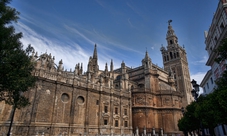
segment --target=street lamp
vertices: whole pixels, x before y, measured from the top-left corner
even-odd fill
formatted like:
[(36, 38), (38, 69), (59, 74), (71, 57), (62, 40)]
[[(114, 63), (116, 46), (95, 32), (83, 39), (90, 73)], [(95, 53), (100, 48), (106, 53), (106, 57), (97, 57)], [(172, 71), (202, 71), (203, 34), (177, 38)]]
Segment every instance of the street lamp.
[[(199, 95), (199, 85), (196, 83), (198, 82), (193, 79), (191, 82), (192, 85), (194, 89), (192, 89), (191, 93), (195, 100), (196, 103), (197, 101), (197, 99)], [(202, 123), (201, 124), (201, 120), (200, 123), (202, 131), (202, 136), (205, 136), (205, 134)]]

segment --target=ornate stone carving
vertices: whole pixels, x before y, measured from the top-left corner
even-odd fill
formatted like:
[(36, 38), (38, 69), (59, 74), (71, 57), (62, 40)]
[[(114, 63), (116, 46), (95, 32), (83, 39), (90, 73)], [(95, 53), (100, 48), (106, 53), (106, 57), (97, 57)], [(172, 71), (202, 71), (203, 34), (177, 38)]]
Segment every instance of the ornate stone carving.
[(119, 106), (119, 102), (116, 100), (114, 100), (113, 105), (115, 106)]
[(141, 95), (137, 95), (139, 96), (136, 96), (136, 102), (134, 102), (138, 105), (145, 105), (146, 103), (146, 101), (145, 96)]

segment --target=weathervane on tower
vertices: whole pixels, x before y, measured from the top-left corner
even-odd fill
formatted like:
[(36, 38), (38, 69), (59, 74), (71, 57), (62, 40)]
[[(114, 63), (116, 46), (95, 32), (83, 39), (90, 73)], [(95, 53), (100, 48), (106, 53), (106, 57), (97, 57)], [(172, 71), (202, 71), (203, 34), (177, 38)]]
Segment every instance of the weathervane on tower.
[(169, 24), (173, 21), (172, 20), (168, 20), (168, 25), (171, 25)]

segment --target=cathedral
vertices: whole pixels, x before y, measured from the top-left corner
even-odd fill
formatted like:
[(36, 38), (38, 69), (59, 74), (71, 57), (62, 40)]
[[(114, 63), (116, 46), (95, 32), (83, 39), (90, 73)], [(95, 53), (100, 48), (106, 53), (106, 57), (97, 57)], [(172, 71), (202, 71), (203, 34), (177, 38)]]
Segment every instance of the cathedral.
[[(178, 45), (178, 39), (170, 23), (169, 23), (166, 37), (167, 43), (167, 47), (161, 46), (161, 50), (164, 68), (161, 68), (153, 64), (151, 58), (146, 50), (140, 66), (133, 68), (128, 67), (123, 61), (120, 68), (115, 68), (112, 59), (109, 68), (106, 63), (105, 70), (99, 70), (98, 59), (98, 48), (95, 44), (93, 55), (89, 59), (87, 66), (87, 70), (83, 70), (83, 64), (76, 64), (74, 71), (64, 71), (62, 59), (55, 65), (54, 57), (45, 53), (39, 56), (33, 52), (32, 59), (35, 63), (35, 69), (33, 73), (38, 79), (34, 88), (30, 89), (26, 94), (30, 101), (30, 105), (22, 109), (17, 109), (15, 113), (14, 120), (11, 132), (13, 136), (102, 136), (144, 136), (159, 135), (182, 134), (177, 125), (178, 121), (182, 116), (182, 107), (186, 107), (192, 100), (191, 93), (192, 88), (190, 81), (190, 76), (185, 48)], [(0, 136), (7, 133), (12, 113), (11, 106), (7, 105), (3, 102), (0, 103)]]

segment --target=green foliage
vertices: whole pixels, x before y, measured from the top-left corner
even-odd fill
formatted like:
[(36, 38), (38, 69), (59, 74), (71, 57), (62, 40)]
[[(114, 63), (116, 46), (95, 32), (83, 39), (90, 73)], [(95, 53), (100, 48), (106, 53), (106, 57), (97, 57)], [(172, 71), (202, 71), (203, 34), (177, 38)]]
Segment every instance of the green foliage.
[(25, 97), (24, 92), (28, 91), (29, 88), (34, 86), (35, 82), (35, 78), (32, 74), (33, 68), (34, 70), (33, 64), (29, 55), (33, 50), (33, 48), (29, 45), (26, 50), (23, 49), (23, 45), (20, 41), (21, 36), (22, 38), (22, 33), (15, 33), (15, 28), (10, 24), (17, 21), (19, 13), (14, 9), (6, 5), (11, 1), (7, 0), (0, 0), (0, 55), (0, 101), (4, 101), (8, 104), (13, 105), (17, 108), (20, 108), (25, 106), (29, 103), (28, 98)]
[(219, 63), (227, 59), (227, 38), (224, 38), (222, 41), (220, 46), (218, 46), (218, 47), (215, 51), (218, 55), (218, 57), (216, 57), (215, 61)]
[[(219, 111), (216, 114), (216, 121), (220, 124), (226, 124), (227, 122), (227, 98), (227, 70), (225, 70), (222, 75), (222, 77), (218, 78), (216, 81), (217, 87), (212, 95), (214, 95), (216, 101), (215, 102), (217, 103), (216, 108)], [(214, 60), (218, 63), (222, 63), (227, 60), (227, 38), (226, 38), (222, 40), (221, 44), (215, 51), (218, 55), (218, 57)]]
[[(192, 126), (189, 121), (196, 123), (199, 120), (202, 124), (204, 128), (209, 128), (210, 130), (211, 135), (213, 135), (214, 134), (213, 129), (219, 124), (227, 124), (227, 95), (227, 70), (225, 70), (221, 77), (218, 79), (216, 81), (217, 88), (213, 91), (215, 92), (209, 94), (205, 96), (199, 96), (199, 97), (196, 103), (194, 102), (187, 106), (185, 116), (178, 122), (178, 126), (180, 130), (185, 131), (195, 130), (197, 128), (193, 128), (193, 124)], [(227, 38), (225, 38), (221, 43), (221, 44), (215, 51), (218, 55), (215, 61), (220, 64), (221, 63), (227, 59)], [(195, 126), (198, 127), (199, 129), (199, 126)]]
[(200, 119), (201, 123), (202, 123), (203, 127), (208, 128), (215, 128), (213, 127), (217, 126), (217, 123), (215, 121), (215, 116), (214, 116), (216, 111), (215, 107), (217, 104), (212, 101), (215, 101), (215, 97), (212, 96), (214, 95), (207, 95), (206, 97), (204, 96), (200, 96), (198, 99), (197, 105), (195, 111), (195, 116)]
[(199, 120), (195, 115), (195, 111), (197, 104), (196, 102), (192, 102), (191, 104), (186, 107), (186, 112), (185, 112), (183, 117), (178, 121), (178, 124), (179, 130), (184, 131), (190, 131), (188, 132), (195, 130), (199, 128)]

